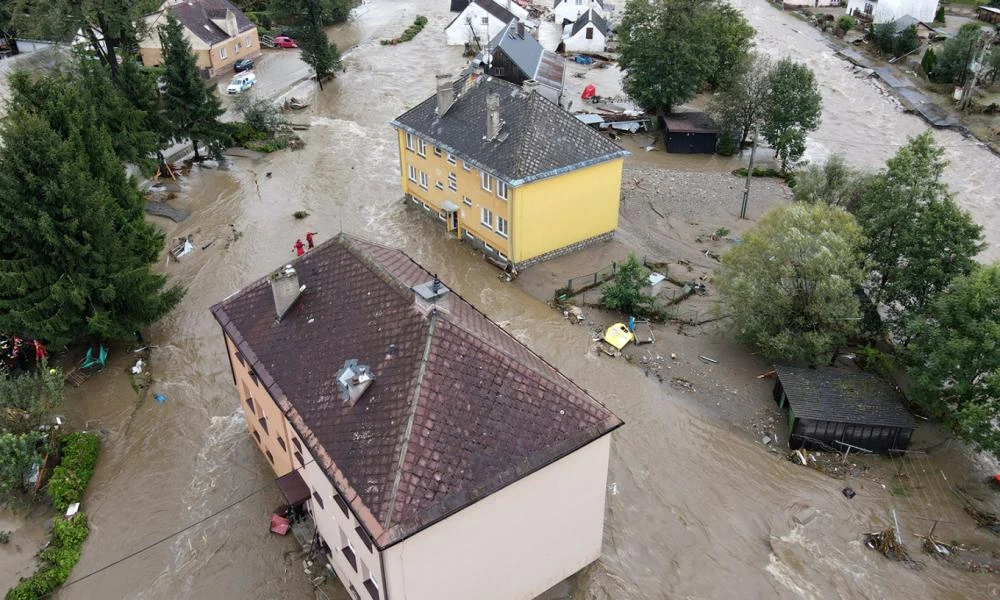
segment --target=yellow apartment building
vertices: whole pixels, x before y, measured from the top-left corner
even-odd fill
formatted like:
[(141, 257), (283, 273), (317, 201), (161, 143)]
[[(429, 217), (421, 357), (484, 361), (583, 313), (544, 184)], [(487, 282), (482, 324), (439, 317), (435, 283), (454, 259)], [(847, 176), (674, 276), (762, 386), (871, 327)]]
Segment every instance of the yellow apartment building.
[(437, 93), (391, 122), (398, 136), (402, 188), (404, 197), (440, 221), (443, 228), (482, 249), (491, 257), (518, 269), (612, 236), (618, 224), (622, 167), (627, 152), (538, 93), (535, 81), (526, 81), (522, 87), (499, 79), (473, 73), (454, 82), (446, 75), (438, 75)]
[(399, 250), (341, 234), (213, 306), (250, 438), (274, 473), (289, 504), (307, 508), (311, 533), (351, 599), (360, 600), (507, 600), (534, 598), (601, 556), (611, 435), (623, 421)]

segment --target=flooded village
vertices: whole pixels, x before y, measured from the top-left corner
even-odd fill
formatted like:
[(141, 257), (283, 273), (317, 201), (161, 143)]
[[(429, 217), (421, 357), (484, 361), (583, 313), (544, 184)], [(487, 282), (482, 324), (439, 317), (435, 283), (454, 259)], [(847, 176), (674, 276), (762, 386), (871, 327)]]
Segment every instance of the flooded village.
[[(898, 390), (902, 369), (869, 378), (860, 344), (845, 344), (815, 369), (779, 364), (739, 339), (722, 305), (720, 275), (735, 248), (749, 247), (766, 213), (799, 204), (793, 187), (778, 177), (746, 177), (751, 145), (730, 155), (691, 152), (713, 128), (686, 116), (711, 112), (711, 94), (701, 93), (664, 116), (643, 110), (626, 95), (615, 35), (627, 3), (365, 0), (326, 33), (341, 51), (341, 68), (320, 87), (297, 47), (280, 47), (284, 31), (254, 32), (253, 81), (233, 94), (231, 63), (210, 74), (227, 122), (237, 120), (243, 95), (286, 108), (293, 146), (271, 152), (229, 147), (222, 158), (191, 162), (189, 144), (173, 144), (165, 158), (177, 170), (140, 178), (146, 217), (166, 240), (152, 269), (186, 290), (182, 299), (136, 339), (104, 341), (88, 357), (100, 367), (83, 369), (86, 345), (51, 354), (49, 363), (69, 376), (57, 413), (61, 429), (97, 434), (101, 452), (77, 509), (86, 513), (89, 535), (56, 598), (539, 598), (546, 600), (698, 598), (1000, 598), (999, 464), (914, 407)], [(818, 125), (806, 135), (801, 164), (821, 165), (837, 154), (849, 168), (877, 172), (915, 137), (928, 130), (947, 163), (941, 179), (983, 233), (975, 260), (986, 266), (1000, 258), (1000, 161), (982, 132), (997, 123), (976, 115), (974, 127), (933, 127), (874, 67), (910, 77), (908, 63), (848, 60), (862, 48), (819, 28), (816, 18), (759, 0), (728, 3), (753, 26), (755, 52), (810, 67), (823, 104)], [(36, 571), (59, 509), (45, 501), (12, 503), (0, 511), (0, 583), (5, 591)], [(638, 317), (601, 304), (632, 255), (641, 266), (642, 292), (657, 298), (658, 314)], [(782, 160), (764, 140), (753, 151), (756, 168), (780, 171)], [(0, 62), (4, 77), (19, 64), (45, 63), (29, 54)], [(874, 405), (863, 424), (833, 413)], [(210, 24), (243, 28), (223, 11)]]

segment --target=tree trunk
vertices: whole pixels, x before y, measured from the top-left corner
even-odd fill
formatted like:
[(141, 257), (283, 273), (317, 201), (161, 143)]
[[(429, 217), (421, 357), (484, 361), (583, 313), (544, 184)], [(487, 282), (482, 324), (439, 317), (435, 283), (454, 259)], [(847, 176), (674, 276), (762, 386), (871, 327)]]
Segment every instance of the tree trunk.
[(196, 140), (192, 138), (192, 142), (194, 153), (194, 160), (199, 162), (200, 158), (199, 149), (197, 140)]
[(107, 25), (107, 21), (102, 12), (98, 12), (97, 19), (104, 39), (105, 57), (110, 69), (112, 81), (117, 82), (118, 66), (116, 51), (117, 38), (110, 35)]

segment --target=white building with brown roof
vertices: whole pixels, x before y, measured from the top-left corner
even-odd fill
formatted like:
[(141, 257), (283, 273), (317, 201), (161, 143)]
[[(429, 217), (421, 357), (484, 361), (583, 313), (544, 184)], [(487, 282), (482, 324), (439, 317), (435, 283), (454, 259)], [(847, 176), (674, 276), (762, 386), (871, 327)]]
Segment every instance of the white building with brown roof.
[(141, 60), (145, 66), (159, 66), (162, 62), (162, 50), (158, 33), (159, 27), (166, 24), (167, 15), (173, 15), (184, 26), (184, 35), (197, 58), (197, 65), (209, 79), (231, 70), (233, 63), (242, 58), (255, 58), (261, 54), (256, 25), (228, 0), (166, 0), (158, 11), (144, 17), (150, 34), (139, 43)]
[(282, 489), (299, 496), (288, 501), (305, 501), (330, 564), (353, 598), (376, 600), (530, 600), (598, 558), (601, 552), (611, 432), (623, 424), (614, 414), (398, 250), (342, 234), (214, 306), (250, 435), (277, 475)]

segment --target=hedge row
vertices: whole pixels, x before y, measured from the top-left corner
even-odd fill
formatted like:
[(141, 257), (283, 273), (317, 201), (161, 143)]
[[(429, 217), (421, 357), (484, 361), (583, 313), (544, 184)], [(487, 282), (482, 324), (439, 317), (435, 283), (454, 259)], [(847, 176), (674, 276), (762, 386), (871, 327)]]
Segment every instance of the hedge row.
[(65, 436), (61, 442), (61, 457), (60, 464), (54, 470), (48, 485), (48, 491), (56, 509), (64, 512), (70, 504), (80, 501), (93, 474), (100, 448), (100, 439), (95, 433), (77, 432)]
[(86, 517), (83, 513), (78, 513), (69, 519), (57, 517), (54, 523), (52, 539), (48, 547), (39, 554), (43, 564), (30, 578), (22, 579), (18, 585), (6, 592), (5, 600), (36, 600), (46, 596), (65, 582), (79, 559), (82, 545), (90, 533)]
[(392, 39), (384, 39), (379, 42), (383, 45), (394, 45), (406, 42), (412, 39), (423, 29), (427, 22), (427, 18), (423, 16), (417, 16), (413, 24), (405, 30), (403, 34), (400, 37)]

